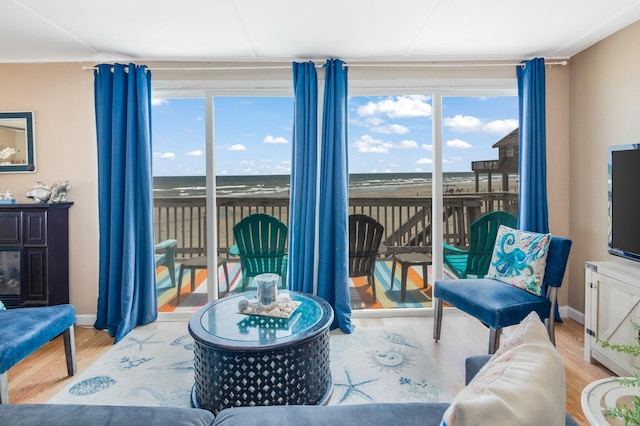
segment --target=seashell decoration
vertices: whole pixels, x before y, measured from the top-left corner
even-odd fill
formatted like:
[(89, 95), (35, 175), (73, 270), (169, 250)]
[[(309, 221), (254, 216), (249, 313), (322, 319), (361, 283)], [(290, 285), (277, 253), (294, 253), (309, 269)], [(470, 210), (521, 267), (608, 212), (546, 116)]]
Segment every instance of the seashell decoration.
[(72, 188), (68, 180), (66, 181), (57, 181), (50, 187), (41, 181), (37, 181), (30, 191), (26, 193), (26, 196), (33, 199), (36, 204), (43, 204), (48, 202), (55, 203), (62, 203), (67, 202), (67, 192)]
[(48, 186), (41, 181), (37, 181), (30, 191), (26, 193), (26, 196), (33, 199), (36, 204), (42, 204), (47, 203), (51, 195), (51, 191)]

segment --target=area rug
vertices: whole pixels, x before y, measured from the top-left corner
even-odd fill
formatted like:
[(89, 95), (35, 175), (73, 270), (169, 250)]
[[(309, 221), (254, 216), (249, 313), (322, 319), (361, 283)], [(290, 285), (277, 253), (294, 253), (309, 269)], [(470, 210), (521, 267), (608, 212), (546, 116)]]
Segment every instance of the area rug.
[[(134, 330), (83, 372), (74, 378), (48, 402), (58, 404), (91, 404), (189, 407), (191, 389), (194, 383), (193, 362), (193, 342), (185, 322), (157, 322)], [(350, 336), (334, 330), (331, 334), (330, 363), (334, 386), (329, 405), (383, 402), (439, 402), (451, 401), (452, 397), (445, 387), (439, 372), (433, 370), (427, 352), (409, 329), (358, 327)]]

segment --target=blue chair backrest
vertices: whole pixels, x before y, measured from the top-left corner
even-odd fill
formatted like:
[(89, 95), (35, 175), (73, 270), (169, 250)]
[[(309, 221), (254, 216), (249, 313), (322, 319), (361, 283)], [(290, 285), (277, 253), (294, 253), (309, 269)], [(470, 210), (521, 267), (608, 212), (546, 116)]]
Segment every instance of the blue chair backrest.
[(568, 259), (572, 241), (563, 237), (552, 236), (548, 252), (544, 278), (543, 281), (544, 285), (547, 285), (555, 287), (560, 287), (562, 283)]

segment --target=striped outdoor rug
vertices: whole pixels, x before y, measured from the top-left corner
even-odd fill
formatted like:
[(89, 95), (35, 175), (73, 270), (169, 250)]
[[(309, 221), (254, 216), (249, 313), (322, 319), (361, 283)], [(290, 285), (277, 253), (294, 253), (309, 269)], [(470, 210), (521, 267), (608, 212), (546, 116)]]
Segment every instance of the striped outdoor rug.
[[(391, 290), (391, 261), (377, 261), (375, 270), (376, 292), (376, 303), (373, 303), (372, 287), (368, 285), (366, 277), (358, 277), (350, 279), (351, 293), (351, 309), (413, 308), (432, 307), (432, 280), (429, 276), (427, 289), (423, 287), (422, 267), (410, 267), (408, 271), (405, 302), (401, 302), (401, 268), (397, 266), (395, 272), (395, 283)], [(430, 276), (432, 270), (430, 265), (427, 272)]]
[[(431, 307), (431, 277), (428, 280), (429, 286), (423, 289), (422, 268), (411, 267), (408, 272), (407, 287), (405, 302), (400, 302), (400, 268), (396, 267), (396, 274), (394, 288), (390, 290), (391, 261), (378, 261), (375, 272), (377, 303), (372, 303), (372, 291), (365, 277), (358, 277), (349, 280), (351, 303), (352, 309), (412, 308)], [(161, 267), (156, 270), (158, 290), (158, 300), (159, 312), (194, 312), (207, 303), (207, 292), (206, 287), (207, 269), (196, 270), (196, 289), (192, 293), (190, 287), (190, 271), (188, 270), (183, 274), (180, 305), (177, 307), (177, 286), (172, 287), (167, 268)], [(231, 283), (231, 292), (239, 292), (242, 275), (239, 262), (229, 262), (227, 266)], [(227, 289), (223, 269), (219, 268), (218, 282), (221, 286), (220, 298), (230, 293)], [(179, 264), (176, 264), (176, 275), (179, 275)], [(431, 266), (427, 271), (431, 275)]]

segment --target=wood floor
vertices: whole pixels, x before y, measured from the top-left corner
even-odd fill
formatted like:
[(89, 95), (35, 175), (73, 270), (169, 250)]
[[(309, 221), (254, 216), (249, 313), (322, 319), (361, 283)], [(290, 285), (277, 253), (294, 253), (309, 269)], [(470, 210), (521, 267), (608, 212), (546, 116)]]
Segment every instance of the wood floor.
[[(464, 385), (464, 359), (469, 356), (486, 353), (488, 342), (488, 330), (474, 319), (462, 314), (444, 316), (441, 340), (436, 344), (431, 338), (433, 322), (433, 317), (405, 317), (365, 319), (356, 317), (353, 321), (357, 327), (384, 326), (402, 326), (412, 330), (421, 340), (433, 363), (433, 368), (441, 370), (451, 392), (454, 396)], [(71, 380), (66, 374), (66, 368), (62, 337), (58, 337), (8, 371), (9, 387), (10, 403), (45, 403)], [(567, 410), (580, 425), (588, 425), (581, 411), (580, 399), (582, 389), (592, 381), (613, 375), (610, 371), (598, 364), (591, 364), (583, 360), (583, 326), (575, 321), (567, 319), (564, 323), (556, 325), (556, 336), (557, 348), (565, 363), (566, 379)], [(79, 374), (112, 347), (113, 340), (106, 332), (87, 327), (76, 327), (76, 349)]]

